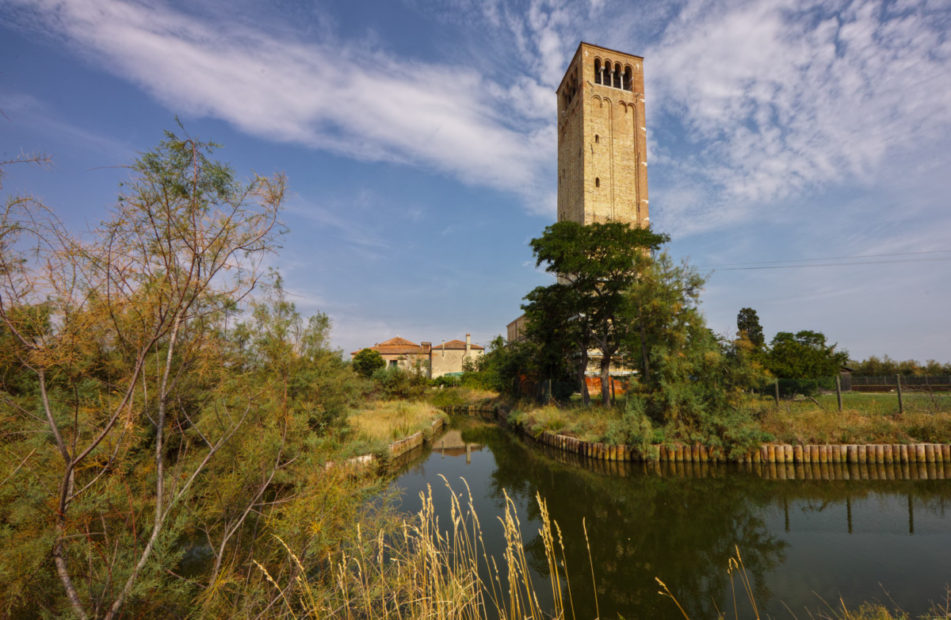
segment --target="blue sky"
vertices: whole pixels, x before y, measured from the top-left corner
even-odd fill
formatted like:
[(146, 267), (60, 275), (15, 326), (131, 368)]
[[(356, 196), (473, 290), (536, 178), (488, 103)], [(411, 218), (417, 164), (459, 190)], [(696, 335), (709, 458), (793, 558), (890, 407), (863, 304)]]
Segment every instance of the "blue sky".
[(242, 176), (283, 171), (290, 180), (282, 250), (273, 260), (301, 312), (325, 311), (333, 319), (333, 342), (347, 352), (393, 336), (438, 342), (471, 334), (484, 345), (518, 315), (522, 295), (550, 279), (535, 268), (527, 242), (555, 219), (555, 89), (580, 39), (645, 57), (651, 222), (673, 238), (669, 252), (710, 274), (702, 305), (712, 328), (732, 336), (739, 308), (755, 307), (767, 333), (819, 329), (857, 358), (886, 354), (894, 358), (951, 360), (951, 10), (950, 2), (694, 1), (431, 0), (126, 2), (111, 0), (0, 0), (0, 160), (26, 153), (48, 153), (54, 162), (48, 168), (8, 167), (2, 192), (41, 197), (75, 230), (88, 229), (107, 216), (130, 161), (156, 144), (178, 115), (191, 135), (222, 144), (217, 154)]

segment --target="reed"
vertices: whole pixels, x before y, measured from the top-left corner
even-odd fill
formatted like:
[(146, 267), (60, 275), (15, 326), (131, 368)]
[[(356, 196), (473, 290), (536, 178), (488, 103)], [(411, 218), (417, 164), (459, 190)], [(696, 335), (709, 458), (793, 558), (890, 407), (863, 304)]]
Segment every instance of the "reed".
[(333, 579), (308, 579), (306, 570), (294, 552), (284, 545), (298, 569), (293, 579), (279, 583), (261, 564), (257, 565), (276, 592), (273, 599), (283, 607), (284, 617), (399, 618), (575, 618), (565, 559), (566, 555), (560, 528), (550, 517), (545, 499), (536, 495), (541, 517), (540, 535), (545, 545), (553, 609), (544, 609), (539, 601), (540, 590), (529, 567), (515, 502), (505, 493), (505, 511), (497, 518), (503, 529), (505, 545), (498, 560), (488, 553), (470, 489), (464, 480), (465, 492), (457, 493), (443, 477), (450, 495), (449, 522), (445, 527), (439, 522), (431, 487), (420, 494), (421, 508), (411, 519), (404, 520), (398, 534), (394, 536), (379, 532), (371, 541), (365, 540), (359, 527), (355, 549), (340, 552), (331, 561)]

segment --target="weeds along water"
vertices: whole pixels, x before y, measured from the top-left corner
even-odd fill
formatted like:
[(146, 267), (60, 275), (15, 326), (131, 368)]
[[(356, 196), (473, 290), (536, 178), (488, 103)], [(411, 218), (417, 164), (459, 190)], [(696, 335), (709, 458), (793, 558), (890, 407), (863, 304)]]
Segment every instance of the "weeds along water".
[[(283, 545), (299, 572), (291, 581), (281, 584), (258, 563), (258, 567), (278, 593), (284, 616), (314, 618), (430, 618), (505, 619), (600, 618), (596, 569), (584, 523), (594, 609), (575, 609), (562, 529), (550, 517), (546, 501), (536, 494), (541, 526), (537, 532), (542, 542), (546, 563), (549, 607), (540, 603), (542, 592), (532, 577), (516, 506), (506, 492), (504, 512), (498, 518), (504, 532), (505, 546), (501, 553), (489, 553), (469, 483), (462, 479), (460, 493), (443, 477), (451, 498), (449, 527), (439, 523), (431, 487), (420, 496), (421, 508), (412, 519), (404, 520), (397, 536), (388, 535), (382, 530), (367, 539), (359, 532), (356, 550), (340, 552), (331, 566), (332, 580), (321, 584), (305, 577), (307, 571), (291, 548)], [(738, 546), (724, 570), (730, 580), (731, 608), (716, 611), (719, 618), (761, 618), (754, 589)], [(839, 607), (828, 606), (809, 617), (854, 619), (906, 617), (881, 606), (867, 605), (851, 611), (843, 604)], [(663, 580), (656, 577), (657, 596), (668, 600), (681, 616), (689, 620), (691, 616)]]
[[(491, 426), (461, 426), (462, 438), (470, 447), (472, 465), (466, 465), (466, 450), (423, 455), (400, 476), (416, 479), (400, 499), (402, 518), (396, 525), (373, 531), (365, 529), (327, 558), (318, 572), (304, 560), (295, 574), (267, 575), (282, 607), (280, 615), (290, 617), (391, 618), (504, 618), (775, 617), (874, 618), (917, 617), (927, 611), (927, 600), (903, 617), (876, 583), (891, 578), (894, 566), (876, 568), (877, 555), (859, 557), (856, 550), (876, 546), (866, 533), (883, 502), (911, 508), (910, 487), (898, 480), (765, 480), (735, 471), (688, 479), (666, 472), (616, 474), (590, 471), (581, 463), (561, 463), (537, 447)], [(917, 553), (941, 543), (943, 503), (948, 494), (944, 481), (914, 483), (914, 537), (897, 522), (890, 549), (909, 544)], [(867, 581), (867, 590), (837, 594), (815, 589), (796, 599), (788, 590), (768, 591), (776, 573), (807, 588), (850, 564), (867, 570), (848, 579)], [(820, 545), (833, 549), (838, 565), (816, 555), (808, 575), (802, 575), (802, 548), (798, 546), (803, 522), (819, 526)], [(845, 526), (847, 503), (849, 534), (844, 552), (826, 530)], [(943, 598), (946, 572), (938, 585), (926, 585), (916, 591)], [(932, 577), (948, 564), (927, 564)], [(901, 568), (905, 559), (883, 555)], [(783, 535), (783, 507), (787, 508), (786, 531)], [(929, 617), (944, 617), (938, 606)], [(611, 497), (608, 505), (595, 496)], [(616, 538), (619, 530), (632, 538)], [(863, 606), (863, 599), (881, 601)], [(685, 532), (684, 522), (696, 526)]]
[(299, 570), (294, 578), (281, 583), (259, 564), (259, 568), (278, 593), (286, 615), (291, 617), (394, 618), (565, 618), (588, 617), (588, 613), (576, 614), (572, 599), (563, 537), (559, 525), (550, 519), (545, 500), (536, 496), (541, 519), (540, 535), (544, 545), (552, 607), (546, 610), (540, 602), (540, 593), (531, 571), (515, 503), (506, 494), (504, 511), (498, 518), (504, 533), (505, 545), (500, 553), (489, 553), (471, 490), (465, 480), (460, 481), (465, 491), (458, 492), (443, 478), (451, 498), (449, 524), (440, 524), (431, 488), (419, 496), (421, 507), (414, 517), (405, 519), (395, 535), (380, 531), (368, 538), (359, 533), (355, 548), (339, 553), (331, 563), (332, 579), (320, 581), (309, 580), (304, 565), (289, 547), (285, 548)]

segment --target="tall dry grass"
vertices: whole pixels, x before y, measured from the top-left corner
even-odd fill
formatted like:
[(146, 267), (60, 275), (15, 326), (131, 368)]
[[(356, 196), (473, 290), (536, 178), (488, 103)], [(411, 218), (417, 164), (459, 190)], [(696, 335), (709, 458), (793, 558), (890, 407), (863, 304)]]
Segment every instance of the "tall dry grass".
[(370, 442), (389, 442), (409, 436), (416, 432), (429, 430), (433, 421), (446, 415), (428, 403), (402, 400), (391, 400), (389, 401), (377, 401), (362, 409), (351, 411), (348, 415), (348, 423), (355, 432), (358, 440)]
[(822, 395), (813, 400), (781, 401), (777, 406), (770, 401), (761, 403), (759, 423), (762, 429), (775, 437), (777, 441), (789, 443), (886, 443), (947, 442), (951, 436), (951, 394), (906, 393), (903, 398), (906, 412), (899, 414), (897, 395), (876, 393), (843, 393), (843, 411), (838, 411), (835, 394)]
[(550, 519), (546, 503), (540, 496), (536, 496), (541, 516), (540, 535), (544, 543), (553, 608), (543, 610), (524, 550), (525, 546), (514, 501), (506, 493), (504, 512), (498, 519), (503, 529), (505, 544), (499, 559), (488, 552), (472, 494), (464, 480), (465, 492), (457, 494), (443, 477), (450, 492), (450, 523), (444, 528), (437, 515), (431, 487), (420, 495), (421, 508), (414, 518), (405, 521), (395, 536), (379, 531), (371, 540), (364, 540), (360, 529), (354, 551), (342, 551), (332, 561), (332, 580), (308, 579), (308, 572), (291, 549), (286, 547), (298, 568), (296, 576), (287, 583), (278, 583), (263, 566), (257, 565), (275, 589), (286, 616), (314, 618), (508, 618), (531, 619), (575, 617), (566, 566), (564, 542), (558, 525)]

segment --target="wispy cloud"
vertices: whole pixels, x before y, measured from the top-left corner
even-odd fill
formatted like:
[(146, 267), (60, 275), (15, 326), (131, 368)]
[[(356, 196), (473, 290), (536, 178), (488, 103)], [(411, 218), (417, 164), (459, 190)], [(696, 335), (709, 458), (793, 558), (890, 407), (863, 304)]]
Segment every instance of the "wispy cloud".
[(210, 23), (165, 4), (145, 6), (118, 1), (70, 0), (42, 0), (38, 2), (13, 2), (31, 20), (63, 37), (111, 71), (137, 83), (174, 112), (225, 119), (245, 132), (274, 140), (301, 143), (359, 159), (395, 161), (428, 167), (448, 173), (467, 183), (484, 185), (521, 194), (531, 208), (544, 209), (537, 197), (543, 190), (555, 142), (550, 120), (540, 121), (535, 111), (539, 94), (530, 82), (502, 88), (467, 67), (410, 61), (338, 41), (311, 43), (268, 34), (237, 23)]
[[(652, 101), (666, 118), (680, 120), (689, 146), (665, 160), (682, 175), (709, 188), (704, 202), (692, 204), (665, 203), (668, 218), (681, 228), (706, 229), (754, 215), (754, 206), (839, 183), (874, 183), (880, 171), (894, 160), (917, 156), (950, 137), (951, 119), (951, 41), (947, 35), (951, 12), (930, 10), (925, 3), (907, 3), (902, 7), (879, 2), (796, 2), (731, 1), (719, 3), (691, 2), (649, 51), (648, 80)], [(706, 216), (715, 210), (721, 221), (710, 222)]]

